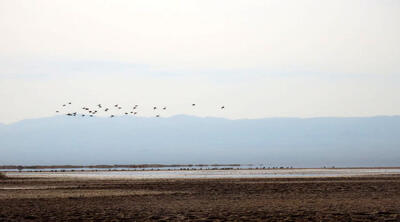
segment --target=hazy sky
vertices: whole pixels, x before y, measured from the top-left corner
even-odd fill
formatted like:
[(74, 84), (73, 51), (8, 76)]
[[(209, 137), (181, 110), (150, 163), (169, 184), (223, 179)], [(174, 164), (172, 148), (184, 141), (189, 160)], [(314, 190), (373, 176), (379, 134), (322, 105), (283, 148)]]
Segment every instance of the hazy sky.
[[(312, 0), (277, 0), (273, 1), (221, 0), (178, 0), (76, 1), (38, 0), (34, 1), (0, 0), (0, 123), (8, 123), (24, 119), (56, 115), (55, 111), (68, 100), (75, 105), (70, 110), (86, 105), (119, 103), (123, 106), (139, 104), (146, 108), (139, 114), (147, 116), (155, 115), (150, 107), (166, 105), (170, 108), (160, 115), (188, 114), (202, 116), (219, 116), (229, 118), (255, 118), (285, 116), (298, 117), (400, 115), (400, 0), (334, 0), (330, 1)], [(194, 111), (189, 105), (193, 102), (199, 104)], [(217, 108), (223, 104), (228, 108), (222, 111)]]

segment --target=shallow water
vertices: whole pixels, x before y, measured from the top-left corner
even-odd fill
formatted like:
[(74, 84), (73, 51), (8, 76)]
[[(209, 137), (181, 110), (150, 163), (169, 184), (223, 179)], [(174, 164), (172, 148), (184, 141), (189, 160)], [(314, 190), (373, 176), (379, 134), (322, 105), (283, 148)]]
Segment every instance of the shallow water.
[(362, 168), (364, 169), (246, 169), (224, 170), (163, 170), (153, 171), (149, 170), (139, 171), (92, 171), (58, 172), (7, 172), (6, 174), (10, 176), (23, 177), (60, 177), (83, 178), (106, 179), (170, 179), (185, 178), (189, 179), (194, 178), (285, 178), (308, 177), (340, 177), (363, 176), (381, 175), (390, 174), (400, 174), (400, 169), (368, 169)]

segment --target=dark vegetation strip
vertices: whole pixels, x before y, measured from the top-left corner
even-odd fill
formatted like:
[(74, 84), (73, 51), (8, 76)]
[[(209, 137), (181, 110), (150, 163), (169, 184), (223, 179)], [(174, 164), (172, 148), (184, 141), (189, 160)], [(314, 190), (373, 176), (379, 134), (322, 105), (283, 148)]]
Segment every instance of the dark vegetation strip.
[(32, 165), (28, 166), (16, 165), (6, 165), (0, 166), (0, 169), (41, 169), (72, 168), (155, 168), (176, 167), (209, 167), (214, 166), (212, 167), (221, 166), (229, 166), (233, 167), (246, 166), (251, 166), (251, 164), (196, 164), (171, 164), (167, 165), (163, 164), (140, 164), (136, 165)]

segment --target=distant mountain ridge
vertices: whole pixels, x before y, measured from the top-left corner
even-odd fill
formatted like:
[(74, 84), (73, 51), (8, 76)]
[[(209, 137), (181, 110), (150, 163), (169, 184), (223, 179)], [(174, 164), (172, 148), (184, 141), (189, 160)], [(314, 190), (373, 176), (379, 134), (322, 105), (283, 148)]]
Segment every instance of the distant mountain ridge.
[(11, 124), (0, 124), (0, 165), (19, 165), (100, 164), (132, 164), (155, 163), (165, 164), (230, 163), (261, 163), (272, 166), (317, 167), (326, 166), (400, 166), (400, 116), (355, 117), (285, 118), (248, 119), (232, 120), (222, 118), (179, 115), (166, 118), (149, 118), (126, 116), (114, 118), (87, 118), (63, 116), (26, 120)]

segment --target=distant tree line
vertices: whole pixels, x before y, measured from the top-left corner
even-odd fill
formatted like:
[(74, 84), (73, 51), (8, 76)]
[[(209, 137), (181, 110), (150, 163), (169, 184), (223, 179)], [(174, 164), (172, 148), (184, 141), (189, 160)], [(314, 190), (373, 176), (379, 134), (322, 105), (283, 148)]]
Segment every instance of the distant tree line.
[[(16, 169), (20, 171), (24, 169), (58, 169), (67, 168), (71, 169), (76, 168), (154, 168), (175, 167), (202, 167), (215, 166), (213, 167), (222, 166), (228, 166), (233, 167), (244, 166), (241, 164), (133, 164), (129, 165), (32, 165), (28, 166), (14, 165), (6, 165), (0, 166), (0, 169)], [(250, 166), (250, 164), (246, 164), (245, 166)]]

